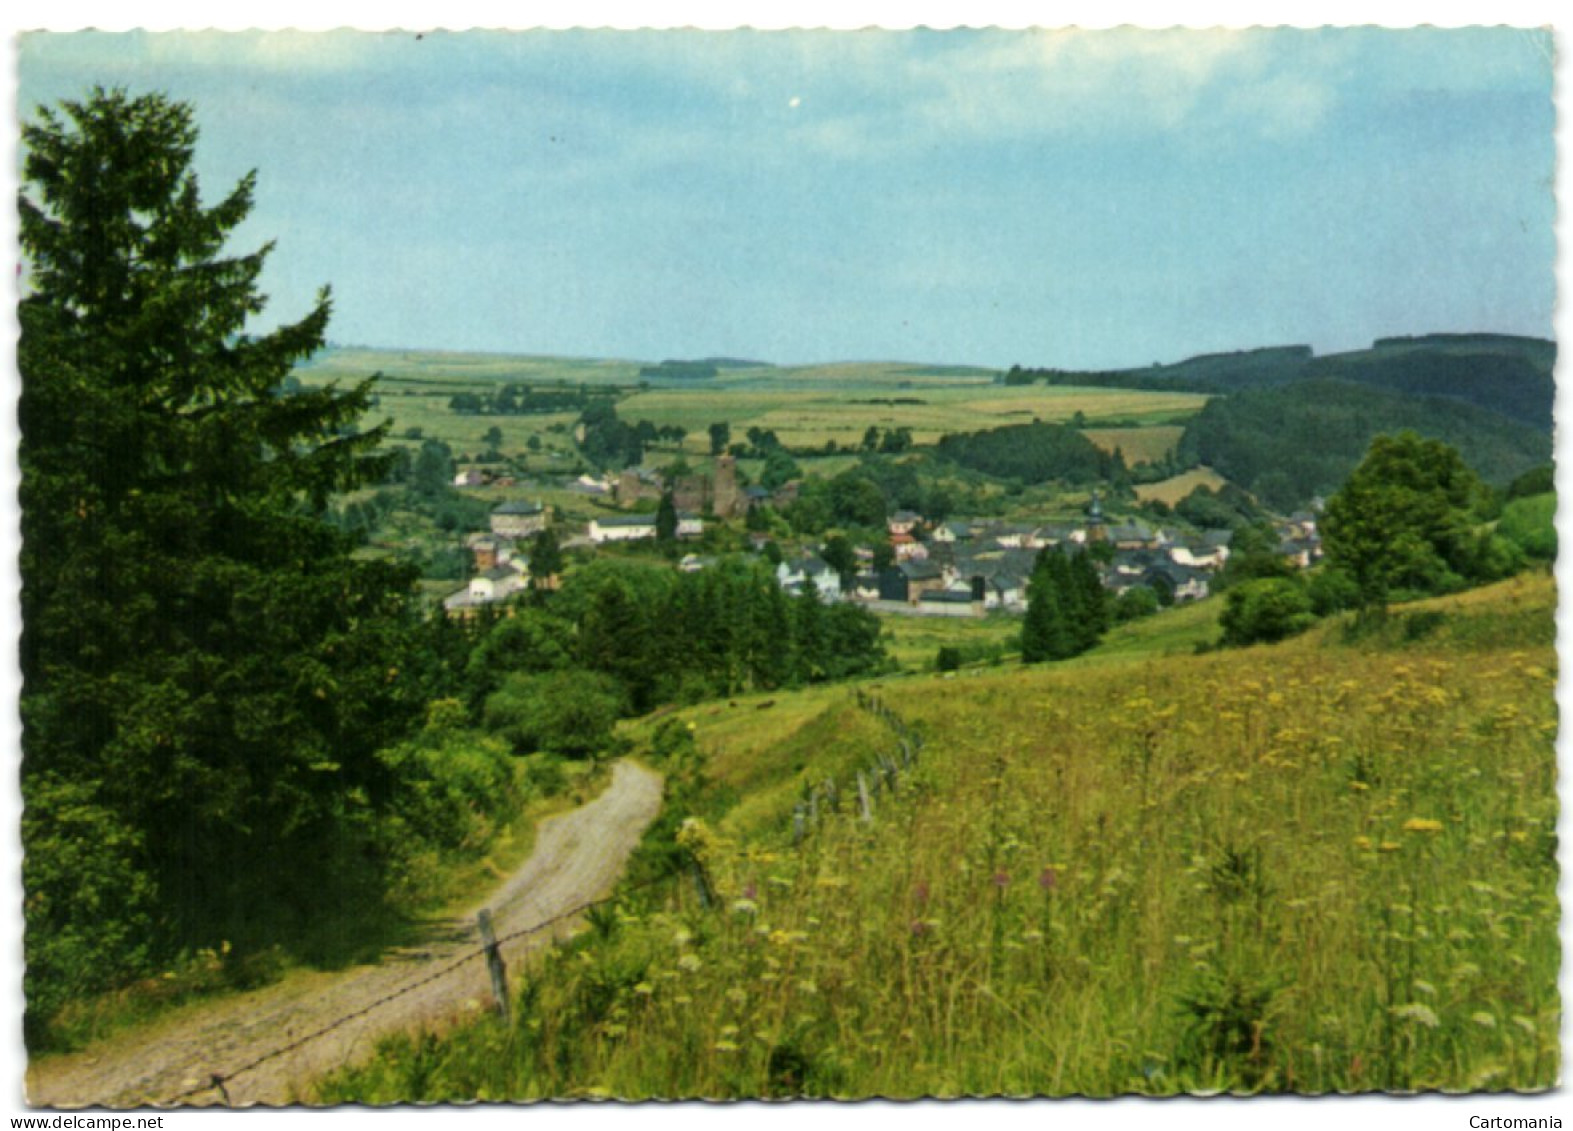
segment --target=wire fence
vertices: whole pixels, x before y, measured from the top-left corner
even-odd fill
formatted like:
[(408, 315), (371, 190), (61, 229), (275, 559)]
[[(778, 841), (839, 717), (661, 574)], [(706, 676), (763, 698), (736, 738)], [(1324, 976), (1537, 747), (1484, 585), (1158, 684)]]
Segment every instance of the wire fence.
[[(565, 922), (595, 907), (621, 900), (661, 883), (683, 876), (682, 868), (662, 872), (631, 885), (622, 886), (605, 896), (580, 902), (556, 914), (497, 938), (494, 946), (483, 945), (365, 1005), (291, 1041), (270, 1050), (225, 1073), (212, 1072), (206, 1081), (169, 1096), (160, 1106), (174, 1106), (206, 1092), (217, 1090), (227, 1104), (232, 1102), (227, 1086), (230, 1082), (366, 1016), (423, 987), (440, 980), (474, 960), (486, 958), (489, 951), (499, 954), (503, 946)], [(893, 792), (901, 775), (915, 766), (923, 746), (923, 736), (875, 694), (859, 688), (854, 695), (857, 705), (888, 725), (897, 738), (901, 754), (899, 760), (881, 753), (867, 770), (856, 773), (861, 821), (873, 822), (871, 793), (876, 797), (881, 785)], [(812, 789), (806, 802), (798, 804), (794, 813), (793, 846), (801, 845), (807, 828), (818, 826), (822, 802), (833, 812), (839, 809), (840, 789), (832, 778)], [(691, 868), (703, 905), (711, 905), (707, 881), (696, 862)]]
[[(285, 1044), (272, 1049), (225, 1073), (211, 1073), (208, 1080), (170, 1096), (157, 1106), (174, 1106), (205, 1092), (217, 1090), (227, 1103), (231, 1102), (227, 1085), (238, 1077), (290, 1053), (423, 987), (440, 980), (473, 960), (485, 957), (488, 948), (480, 947), (366, 1005)], [(565, 922), (597, 906), (614, 902), (673, 878), (678, 873), (664, 872), (632, 885), (622, 887), (608, 895), (579, 903), (549, 917), (498, 938), (495, 943), (498, 948)]]

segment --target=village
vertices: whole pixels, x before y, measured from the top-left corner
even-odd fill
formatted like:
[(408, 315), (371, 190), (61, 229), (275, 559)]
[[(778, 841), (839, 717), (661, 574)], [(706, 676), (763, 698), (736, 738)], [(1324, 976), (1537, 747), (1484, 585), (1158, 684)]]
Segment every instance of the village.
[[(879, 613), (914, 616), (974, 617), (1025, 614), (1029, 579), (1040, 551), (1054, 548), (1090, 554), (1105, 588), (1114, 599), (1140, 587), (1151, 590), (1161, 608), (1207, 598), (1230, 555), (1234, 534), (1230, 529), (1187, 530), (1184, 524), (1156, 525), (1138, 517), (1109, 521), (1096, 491), (1076, 520), (965, 518), (932, 519), (910, 510), (897, 510), (885, 519), (885, 539), (854, 542), (846, 567), (827, 559), (828, 542), (809, 542), (784, 555), (770, 533), (751, 529), (746, 536), (749, 552), (772, 560), (779, 585), (791, 596), (812, 588), (823, 602), (853, 601)], [(632, 468), (612, 477), (580, 476), (565, 489), (616, 506), (569, 532), (558, 528), (551, 506), (541, 501), (509, 500), (491, 508), (488, 530), (467, 534), (464, 544), (474, 561), (469, 583), (442, 601), (449, 615), (462, 616), (505, 603), (528, 588), (555, 588), (557, 573), (532, 576), (529, 553), (533, 540), (550, 529), (561, 551), (590, 551), (659, 540), (659, 513), (632, 509), (669, 496), (675, 512), (673, 535), (679, 546), (696, 544), (714, 525), (744, 519), (760, 508), (782, 508), (797, 498), (797, 480), (774, 489), (740, 485), (734, 458), (721, 455), (712, 474), (683, 474), (665, 484), (660, 473)], [(1315, 506), (1274, 522), (1278, 556), (1297, 569), (1308, 569), (1323, 557)], [(677, 556), (676, 569), (694, 573), (714, 565), (718, 556), (691, 551)], [(471, 469), (455, 476), (455, 487), (480, 488), (493, 483)]]

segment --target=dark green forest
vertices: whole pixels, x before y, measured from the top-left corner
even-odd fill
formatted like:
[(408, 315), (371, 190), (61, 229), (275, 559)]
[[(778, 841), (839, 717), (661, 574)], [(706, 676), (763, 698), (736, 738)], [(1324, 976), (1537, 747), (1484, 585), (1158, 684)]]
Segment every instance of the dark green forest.
[(1227, 394), (1282, 387), (1309, 381), (1333, 379), (1418, 397), (1446, 397), (1483, 408), (1549, 434), (1552, 426), (1555, 344), (1538, 339), (1488, 334), (1436, 334), (1378, 340), (1370, 349), (1314, 357), (1309, 346), (1285, 346), (1206, 355), (1143, 369), (1088, 371), (1013, 367), (1005, 376), (1006, 383), (1107, 387)]
[(936, 454), (960, 466), (1004, 479), (1033, 484), (1057, 479), (1068, 483), (1121, 482), (1127, 477), (1121, 456), (1103, 451), (1072, 427), (1035, 421), (1031, 424), (1011, 425), (976, 433), (952, 434), (942, 437), (936, 446)]
[(1344, 382), (1312, 381), (1271, 389), (1250, 390), (1214, 399), (1188, 423), (1179, 445), (1178, 461), (1186, 465), (1205, 464), (1258, 497), (1266, 505), (1286, 512), (1306, 504), (1313, 496), (1330, 494), (1347, 478), (1378, 434), (1408, 429), (1453, 445), (1489, 484), (1504, 485), (1521, 473), (1551, 460), (1551, 435), (1458, 400), (1407, 395)]

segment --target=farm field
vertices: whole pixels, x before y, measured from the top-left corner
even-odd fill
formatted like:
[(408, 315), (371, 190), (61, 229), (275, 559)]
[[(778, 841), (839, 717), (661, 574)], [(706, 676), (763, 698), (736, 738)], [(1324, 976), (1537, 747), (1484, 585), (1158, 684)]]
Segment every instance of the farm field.
[(1087, 428), (1082, 433), (1101, 449), (1111, 452), (1120, 451), (1128, 467), (1143, 462), (1156, 463), (1171, 455), (1178, 445), (1185, 429), (1182, 425), (1157, 425), (1143, 428)]
[(978, 618), (966, 617), (918, 616), (883, 614), (881, 618), (883, 640), (888, 653), (906, 671), (932, 671), (938, 649), (947, 646), (958, 649), (965, 664), (982, 662), (1017, 652), (1022, 621), (1022, 617), (999, 614)]
[[(375, 1064), (327, 1082), (325, 1098), (374, 1101), (561, 1096), (889, 1096), (1545, 1089), (1559, 1079), (1554, 594), (1549, 575), (1529, 575), (1465, 595), (1397, 608), (1384, 630), (1351, 643), (1340, 620), (1278, 646), (1170, 657), (1158, 645), (1096, 662), (989, 672), (947, 682), (930, 675), (698, 706), (644, 726), (670, 767), (690, 740), (704, 767), (703, 784), (674, 802), (697, 817), (669, 848), (701, 862), (716, 900), (707, 911), (688, 882), (633, 894), (533, 975), (513, 1031), (483, 1020), (438, 1041), (395, 1041)], [(917, 761), (858, 818), (856, 775), (901, 754), (901, 735), (921, 737)], [(813, 791), (816, 817), (795, 846), (791, 808)]]
[(1203, 467), (1190, 470), (1157, 483), (1138, 485), (1133, 488), (1140, 501), (1156, 500), (1164, 502), (1172, 506), (1182, 500), (1199, 486), (1206, 486), (1215, 491), (1228, 483), (1227, 479), (1210, 468)]
[(658, 389), (636, 394), (620, 404), (619, 413), (629, 419), (649, 419), (656, 424), (681, 424), (689, 429), (688, 448), (703, 450), (705, 428), (713, 421), (727, 420), (738, 437), (751, 427), (773, 430), (790, 447), (816, 447), (832, 440), (843, 446), (857, 446), (867, 428), (910, 428), (916, 443), (930, 444), (946, 433), (984, 430), (1039, 419), (1063, 424), (1081, 412), (1089, 421), (1116, 420), (1167, 425), (1199, 410), (1207, 398), (1195, 394), (1059, 387), (1015, 388), (991, 385), (937, 385), (891, 392), (849, 382), (826, 388), (736, 386), (723, 390)]
[[(379, 401), (371, 420), (392, 419), (391, 440), (411, 445), (425, 438), (441, 439), (459, 453), (476, 453), (484, 447), (483, 435), (495, 426), (503, 433), (502, 453), (527, 457), (532, 470), (566, 470), (578, 465), (570, 434), (578, 413), (520, 416), (457, 415), (448, 409), (449, 398), (460, 392), (487, 392), (512, 382), (540, 385), (559, 383), (617, 386), (630, 393), (617, 407), (622, 419), (687, 428), (684, 450), (690, 456), (708, 454), (708, 424), (726, 421), (739, 441), (751, 427), (774, 430), (788, 447), (858, 446), (867, 428), (910, 428), (917, 443), (931, 443), (947, 432), (974, 431), (1037, 419), (1065, 423), (1080, 413), (1092, 424), (1117, 422), (1118, 428), (1088, 429), (1095, 442), (1122, 447), (1129, 462), (1159, 458), (1178, 442), (1178, 422), (1199, 411), (1208, 398), (1198, 394), (1070, 387), (1010, 387), (994, 384), (992, 371), (966, 367), (938, 367), (901, 363), (853, 363), (785, 368), (765, 367), (725, 370), (714, 380), (683, 382), (655, 378), (640, 392), (640, 362), (424, 351), (383, 351), (339, 347), (325, 352), (295, 373), (305, 384), (350, 383), (380, 372)], [(540, 444), (539, 453), (526, 452), (532, 435)]]

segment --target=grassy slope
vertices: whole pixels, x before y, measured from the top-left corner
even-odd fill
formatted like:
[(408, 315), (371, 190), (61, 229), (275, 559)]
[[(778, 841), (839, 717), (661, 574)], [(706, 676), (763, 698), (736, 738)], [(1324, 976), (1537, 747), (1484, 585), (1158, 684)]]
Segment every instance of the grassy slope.
[[(788, 812), (803, 784), (849, 773), (896, 738), (843, 688), (689, 710), (699, 745), (732, 805), (700, 845), (724, 907), (703, 913), (685, 884), (658, 901), (627, 905), (619, 923), (549, 964), (513, 1039), (487, 1021), (438, 1044), (391, 1047), (376, 1066), (334, 1082), (327, 1094), (380, 1100), (568, 1094), (654, 1095), (1088, 1093), (1209, 1089), (1328, 1090), (1541, 1088), (1558, 1074), (1554, 591), (1543, 575), (1400, 611), (1382, 637), (1350, 646), (1335, 623), (1283, 645), (1201, 656), (1167, 656), (1157, 619), (1145, 646), (1118, 640), (1078, 664), (1001, 671), (944, 684), (927, 677), (888, 681), (879, 694), (928, 739), (920, 762), (895, 797), (880, 796), (871, 829), (841, 811), (793, 850)], [(1205, 619), (1207, 604), (1172, 615)]]
[(1136, 485), (1134, 490), (1138, 499), (1145, 502), (1154, 499), (1160, 500), (1172, 506), (1176, 505), (1198, 487), (1204, 485), (1215, 491), (1226, 485), (1229, 481), (1208, 467), (1199, 467), (1155, 483)]

